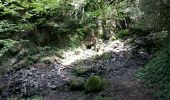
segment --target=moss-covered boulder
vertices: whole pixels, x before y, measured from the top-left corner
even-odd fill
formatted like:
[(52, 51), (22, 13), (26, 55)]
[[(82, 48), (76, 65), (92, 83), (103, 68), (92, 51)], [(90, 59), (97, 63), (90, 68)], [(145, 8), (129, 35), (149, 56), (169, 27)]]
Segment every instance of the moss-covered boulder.
[(85, 90), (87, 93), (90, 92), (98, 92), (104, 90), (104, 89), (107, 85), (106, 79), (105, 81), (102, 77), (98, 76), (90, 76), (86, 81), (85, 86)]
[(75, 74), (76, 76), (80, 76), (85, 75), (89, 70), (90, 72), (91, 67), (87, 66), (80, 66), (73, 68), (73, 72), (72, 70), (73, 74)]
[(70, 89), (73, 90), (83, 90), (84, 88), (85, 79), (82, 77), (76, 77), (72, 79), (71, 78), (70, 85)]

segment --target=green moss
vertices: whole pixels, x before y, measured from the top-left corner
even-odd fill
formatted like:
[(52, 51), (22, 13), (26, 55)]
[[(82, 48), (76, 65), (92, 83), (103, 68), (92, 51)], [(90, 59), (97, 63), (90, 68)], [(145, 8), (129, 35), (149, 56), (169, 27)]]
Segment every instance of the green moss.
[(118, 33), (116, 35), (117, 38), (122, 38), (130, 35), (129, 32), (129, 30), (127, 29), (123, 30), (118, 31)]
[(83, 90), (84, 88), (85, 79), (82, 77), (76, 77), (72, 79), (70, 83), (70, 89), (73, 90)]
[(140, 71), (137, 75), (137, 76), (141, 81), (145, 83), (147, 87), (153, 90), (153, 93), (158, 100), (166, 100), (170, 99), (170, 78), (169, 80), (170, 76), (170, 58), (166, 50), (165, 50), (161, 52), (153, 59), (143, 68)]
[(77, 66), (79, 67), (75, 67), (73, 70), (73, 72), (76, 76), (80, 76), (84, 74), (92, 68), (88, 66)]
[(105, 88), (107, 83), (106, 83), (104, 79), (99, 76), (90, 76), (87, 80), (85, 84), (85, 91), (88, 92), (97, 92), (103, 90), (105, 89), (103, 88)]

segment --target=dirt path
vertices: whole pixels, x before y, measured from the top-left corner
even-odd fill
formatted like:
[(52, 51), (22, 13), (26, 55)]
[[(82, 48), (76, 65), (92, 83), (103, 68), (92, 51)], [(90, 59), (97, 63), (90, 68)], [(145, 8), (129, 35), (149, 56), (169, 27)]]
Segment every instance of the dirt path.
[[(118, 41), (107, 44), (104, 44), (102, 52), (93, 51), (95, 50), (80, 50), (77, 55), (75, 52), (71, 53), (67, 53), (65, 59), (62, 59), (62, 64), (49, 64), (51, 65), (43, 64), (35, 64), (19, 70), (16, 70), (12, 72), (4, 74), (0, 80), (0, 86), (2, 86), (1, 93), (1, 98), (3, 99), (8, 98), (12, 96), (17, 97), (28, 97), (32, 96), (37, 95), (43, 96), (45, 100), (91, 100), (96, 96), (113, 97), (117, 97), (118, 100), (153, 100), (152, 96), (148, 92), (148, 90), (143, 87), (135, 78), (135, 74), (138, 70), (141, 67), (145, 64), (148, 59), (148, 55), (141, 53), (137, 54), (133, 52), (133, 47), (123, 44), (123, 42)], [(98, 75), (110, 81), (111, 84), (110, 87), (98, 93), (84, 94), (84, 91), (70, 91), (68, 88), (68, 83), (73, 76), (70, 70), (77, 66), (89, 66), (90, 70), (83, 74), (86, 78), (91, 75)], [(107, 51), (108, 55), (97, 57), (92, 59), (88, 58), (95, 55), (93, 54), (100, 54)], [(81, 57), (85, 57), (80, 62), (78, 61)]]

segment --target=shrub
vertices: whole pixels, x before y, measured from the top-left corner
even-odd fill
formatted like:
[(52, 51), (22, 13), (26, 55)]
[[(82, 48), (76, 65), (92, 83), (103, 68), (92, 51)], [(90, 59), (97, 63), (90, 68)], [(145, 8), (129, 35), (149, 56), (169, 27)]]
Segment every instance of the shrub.
[(97, 92), (103, 90), (105, 88), (106, 84), (105, 80), (99, 76), (90, 76), (87, 80), (85, 84), (85, 91), (88, 92)]
[(0, 57), (10, 49), (10, 48), (17, 42), (10, 39), (6, 39), (4, 40), (0, 40)]
[(117, 38), (122, 38), (130, 35), (129, 32), (129, 30), (127, 29), (123, 30), (118, 31), (118, 33), (116, 35)]
[(150, 88), (154, 90), (154, 92), (153, 92), (155, 96), (158, 100), (169, 100), (170, 98), (170, 58), (166, 50), (165, 50), (161, 52), (152, 60), (143, 68), (140, 71), (137, 75), (138, 78), (143, 82)]

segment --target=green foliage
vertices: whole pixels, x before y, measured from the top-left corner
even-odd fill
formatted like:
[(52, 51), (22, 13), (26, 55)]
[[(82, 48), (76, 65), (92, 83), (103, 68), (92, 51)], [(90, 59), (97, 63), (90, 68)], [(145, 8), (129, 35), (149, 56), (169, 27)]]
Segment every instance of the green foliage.
[(1, 43), (4, 44), (1, 49), (0, 52), (1, 50), (0, 63), (0, 74), (2, 74), (6, 72), (11, 71), (11, 70), (23, 67), (25, 67), (31, 64), (32, 62), (29, 58), (29, 56), (31, 56), (37, 53), (38, 51), (34, 44), (32, 44), (28, 41), (21, 40), (19, 41), (15, 41), (7, 39), (8, 40), (1, 40)]
[(76, 67), (73, 69), (73, 73), (78, 76), (85, 74), (88, 70), (89, 72), (89, 69), (92, 67), (86, 66), (77, 66), (79, 67)]
[(106, 87), (106, 83), (104, 79), (99, 76), (90, 76), (87, 80), (85, 84), (85, 88), (86, 92), (97, 92), (102, 90)]
[[(169, 26), (170, 26), (169, 23), (170, 21), (168, 15), (169, 17), (169, 13), (166, 13), (170, 11), (169, 7), (170, 7), (169, 3), (170, 1), (168, 0), (162, 0), (158, 1), (152, 0), (140, 0), (139, 6), (142, 11), (144, 12), (142, 17), (141, 19), (143, 20), (140, 20), (143, 25), (144, 26), (151, 29), (158, 31), (161, 31), (155, 36), (151, 36), (152, 39), (153, 37), (155, 41), (154, 42), (158, 45), (161, 43), (157, 41), (161, 41), (162, 41), (162, 43), (160, 44), (164, 44), (164, 47), (162, 51), (158, 53), (156, 57), (152, 60), (138, 73), (138, 77), (150, 88), (154, 90), (153, 92), (158, 100), (166, 100), (170, 99), (170, 78), (169, 80), (170, 74), (170, 58), (169, 54), (170, 50), (168, 49), (169, 47), (169, 40), (165, 41), (163, 41), (161, 40), (165, 40), (165, 38), (166, 36), (168, 40), (169, 38), (169, 31), (170, 33)], [(160, 16), (155, 16), (155, 15), (159, 15)], [(163, 33), (163, 38), (162, 36)], [(167, 34), (168, 32), (168, 36)]]
[(122, 38), (130, 35), (129, 30), (127, 29), (123, 30), (118, 31), (118, 33), (116, 35), (117, 38)]
[[(0, 22), (0, 36), (1, 40), (3, 38), (9, 38), (13, 33), (14, 35), (16, 31), (17, 32), (22, 31), (23, 28), (25, 28), (19, 25), (15, 24), (14, 23), (7, 20), (3, 20), (1, 21)], [(23, 26), (24, 26), (24, 25), (23, 24)]]
[(0, 57), (4, 55), (9, 49), (11, 49), (12, 46), (15, 46), (13, 45), (17, 42), (10, 39), (5, 39), (7, 40), (0, 40), (0, 46), (1, 44), (0, 53)]
[[(146, 0), (140, 0), (139, 6), (142, 11), (144, 12), (142, 18), (141, 22), (142, 21), (146, 24), (144, 25), (155, 29), (158, 30), (166, 29), (169, 30), (169, 25), (170, 27), (169, 22), (170, 22), (169, 18), (170, 14), (166, 12), (169, 12), (170, 11), (169, 7), (170, 7), (169, 3), (170, 1), (168, 0), (159, 0), (161, 1), (149, 0), (150, 1)], [(159, 15), (160, 16), (155, 16), (155, 15)]]
[(170, 78), (169, 80), (170, 74), (170, 58), (167, 52), (167, 50), (164, 50), (158, 54), (155, 58), (148, 63), (145, 67), (141, 69), (137, 76), (138, 76), (141, 81), (145, 83), (148, 87), (154, 90), (154, 92), (153, 92), (158, 100), (166, 100), (170, 99)]
[[(96, 34), (102, 33), (104, 34), (113, 33), (115, 27), (112, 24), (115, 18), (119, 18), (113, 13), (109, 13), (111, 12), (115, 9), (125, 9), (124, 5), (127, 5), (120, 2), (113, 2), (116, 3), (121, 3), (117, 5), (114, 4), (113, 6), (110, 2), (112, 1), (98, 0), (99, 1), (93, 0), (84, 0), (86, 1), (80, 0), (45, 0), (30, 0), (32, 1), (24, 0), (4, 0), (0, 2), (0, 9), (2, 10), (0, 13), (0, 19), (2, 19), (2, 22), (0, 23), (0, 27), (2, 26), (0, 33), (2, 38), (8, 38), (18, 33), (32, 34), (36, 35), (34, 34), (43, 35), (40, 37), (47, 37), (49, 38), (42, 41), (48, 41), (45, 43), (40, 43), (39, 40), (33, 38), (28, 40), (31, 40), (40, 46), (48, 44), (50, 42), (54, 41), (59, 44), (66, 45), (65, 42), (70, 47), (75, 47), (80, 44), (87, 34), (91, 34), (92, 31)], [(101, 28), (103, 32), (99, 32), (97, 31)], [(99, 21), (101, 21), (101, 25), (100, 26)], [(38, 41), (38, 43), (36, 42), (34, 41)], [(122, 11), (117, 11), (120, 12)], [(43, 34), (48, 34), (46, 35)]]
[[(32, 1), (24, 0), (4, 0), (0, 1), (0, 8), (1, 12), (0, 13), (0, 20), (1, 18), (0, 25), (0, 38), (10, 38), (17, 35), (17, 33), (25, 33), (32, 31), (31, 34), (33, 34), (39, 32), (40, 29), (39, 28), (45, 25), (47, 25), (47, 22), (52, 18), (50, 17), (54, 15), (54, 11), (55, 9), (58, 5), (60, 0), (30, 0)], [(21, 37), (17, 37), (16, 40)]]
[(22, 20), (26, 20), (31, 17), (36, 16), (38, 16), (45, 13), (50, 13), (50, 10), (55, 8), (58, 5), (59, 1), (60, 0), (35, 0), (31, 1), (25, 0), (4, 0), (0, 2), (0, 9), (2, 9), (1, 15), (0, 17), (3, 17), (9, 15), (9, 17), (20, 19), (21, 18)]
[(130, 12), (130, 6), (131, 8), (130, 4), (133, 4), (128, 0), (124, 0), (120, 2), (115, 5), (116, 10), (116, 14), (115, 15), (117, 19), (124, 19), (127, 15), (128, 17), (128, 13)]

